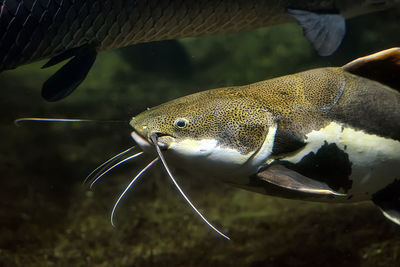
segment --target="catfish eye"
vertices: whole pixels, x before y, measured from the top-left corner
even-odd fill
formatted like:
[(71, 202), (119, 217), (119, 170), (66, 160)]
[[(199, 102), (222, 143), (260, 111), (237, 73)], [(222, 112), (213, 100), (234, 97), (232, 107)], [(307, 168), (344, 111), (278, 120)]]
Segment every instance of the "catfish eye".
[(188, 123), (186, 119), (180, 118), (178, 119), (176, 119), (175, 122), (176, 123), (174, 123), (177, 128), (181, 128), (181, 129), (186, 127)]

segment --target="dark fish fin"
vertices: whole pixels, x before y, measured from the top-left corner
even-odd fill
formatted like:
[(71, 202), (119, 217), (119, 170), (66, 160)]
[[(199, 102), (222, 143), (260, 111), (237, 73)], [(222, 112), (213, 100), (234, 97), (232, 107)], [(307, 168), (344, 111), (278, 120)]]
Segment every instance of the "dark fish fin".
[(340, 45), (344, 37), (346, 30), (345, 21), (344, 17), (339, 14), (320, 14), (308, 11), (291, 9), (288, 9), (288, 13), (296, 19), (303, 29), (304, 34), (307, 39), (312, 43), (319, 55), (324, 56), (328, 56), (334, 53)]
[(356, 59), (347, 64), (342, 67), (345, 70), (349, 72), (369, 79), (374, 80), (391, 87), (396, 90), (400, 91), (400, 47), (397, 47), (385, 50), (384, 50), (374, 54)]
[(55, 65), (67, 59), (77, 55), (78, 51), (83, 47), (76, 47), (78, 48), (73, 48), (66, 51), (50, 59), (47, 63), (42, 66), (42, 69), (50, 67)]
[[(92, 46), (88, 47), (81, 47), (76, 53), (72, 59), (62, 67), (54, 74), (43, 84), (42, 91), (42, 97), (46, 100), (51, 102), (59, 100), (64, 98), (73, 92), (83, 81), (86, 77), (88, 73), (95, 61), (97, 54), (96, 49)], [(56, 59), (52, 62), (47, 62), (49, 63), (44, 66), (48, 65), (49, 66), (55, 62), (60, 61), (58, 60), (65, 57), (61, 55)]]
[(256, 174), (258, 178), (267, 182), (283, 188), (300, 192), (321, 195), (345, 197), (348, 195), (339, 193), (330, 188), (328, 185), (322, 182), (314, 180), (304, 176), (281, 165), (276, 164), (271, 166), (264, 170), (263, 170)]
[(400, 180), (396, 180), (391, 184), (386, 187), (373, 195), (372, 200), (381, 210), (385, 217), (397, 224), (400, 225)]

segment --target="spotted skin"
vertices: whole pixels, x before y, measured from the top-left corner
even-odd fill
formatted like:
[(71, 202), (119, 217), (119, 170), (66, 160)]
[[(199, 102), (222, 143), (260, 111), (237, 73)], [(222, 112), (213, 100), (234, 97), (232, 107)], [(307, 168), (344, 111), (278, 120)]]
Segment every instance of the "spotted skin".
[[(148, 136), (150, 132), (144, 133), (140, 128), (144, 127), (151, 130), (151, 132), (167, 133), (171, 133), (171, 135), (182, 139), (189, 138), (197, 140), (210, 139), (217, 139), (222, 147), (229, 147), (238, 151), (244, 155), (259, 148), (260, 144), (268, 133), (269, 126), (273, 124), (273, 116), (255, 96), (246, 96), (243, 91), (232, 88), (225, 88), (223, 89), (212, 90), (188, 96), (174, 100), (172, 105), (169, 103), (150, 109), (134, 118), (130, 124), (144, 136)], [(184, 119), (188, 125), (183, 129), (179, 128), (176, 124), (180, 119)], [(222, 92), (224, 97), (219, 97)], [(172, 116), (164, 116), (169, 113)], [(180, 114), (176, 117), (174, 114)], [(139, 128), (135, 125), (141, 125)]]
[[(157, 135), (171, 166), (185, 170), (191, 177), (214, 178), (248, 190), (274, 196), (315, 201), (353, 202), (371, 200), (380, 207), (386, 217), (400, 225), (399, 187), (400, 175), (400, 86), (386, 86), (400, 83), (400, 77), (394, 73), (400, 73), (400, 48), (392, 48), (351, 63), (342, 67), (315, 69), (243, 86), (214, 89), (179, 98), (150, 109), (132, 118), (130, 125), (134, 128), (132, 136), (142, 148), (151, 150), (150, 136)], [(363, 65), (371, 62), (385, 67), (377, 71)]]
[[(326, 126), (330, 121), (329, 117), (332, 113), (332, 108), (338, 103), (338, 99), (342, 96), (346, 84), (346, 80), (354, 78), (352, 74), (345, 72), (339, 68), (323, 68), (281, 77), (244, 86), (223, 88), (206, 91), (183, 97), (150, 109), (135, 117), (131, 124), (136, 129), (144, 136), (149, 135), (148, 130), (163, 133), (172, 133), (173, 136), (188, 137), (195, 139), (213, 138), (217, 137), (226, 145), (244, 152), (252, 151), (262, 143), (265, 137), (267, 129), (274, 123), (278, 123), (280, 131), (285, 131), (294, 137), (303, 140), (306, 133)], [(188, 119), (188, 125), (183, 131), (173, 124), (180, 118)], [(146, 130), (142, 131), (138, 125), (147, 125)]]
[[(206, 139), (216, 140), (221, 147), (238, 151), (250, 161), (258, 152), (263, 145), (267, 134), (273, 126), (277, 125), (273, 146), (281, 146), (265, 156), (264, 164), (258, 167), (267, 167), (272, 163), (276, 164), (280, 162), (288, 168), (310, 178), (325, 182), (335, 190), (352, 193), (353, 179), (360, 179), (363, 174), (361, 165), (353, 165), (354, 153), (349, 156), (346, 144), (335, 145), (337, 135), (344, 131), (361, 137), (365, 136), (389, 141), (396, 145), (400, 140), (398, 135), (400, 127), (400, 93), (378, 82), (354, 75), (341, 68), (321, 68), (243, 86), (214, 89), (183, 97), (147, 110), (132, 119), (131, 124), (137, 133), (148, 139), (151, 133), (172, 136), (175, 142), (187, 139), (200, 141)], [(288, 157), (295, 155), (308, 147), (310, 133), (317, 133), (332, 126), (333, 121), (335, 126), (331, 141), (323, 139), (314, 152), (305, 154), (303, 162), (286, 163)], [(176, 126), (179, 120), (185, 120), (186, 126), (183, 130)], [(363, 186), (357, 183), (355, 190), (358, 195)], [(256, 174), (257, 170), (252, 168), (249, 178)], [(365, 148), (348, 144), (354, 150)], [(334, 148), (327, 152), (323, 147), (324, 143), (328, 148)], [(238, 186), (247, 187), (241, 180)], [(400, 162), (400, 152), (399, 157), (392, 160)], [(318, 167), (319, 163), (326, 167)], [(351, 176), (355, 168), (355, 176)], [(369, 196), (375, 192), (368, 192)], [(261, 191), (254, 188), (250, 190)], [(343, 167), (339, 169), (337, 164)], [(373, 183), (368, 186), (374, 187)]]

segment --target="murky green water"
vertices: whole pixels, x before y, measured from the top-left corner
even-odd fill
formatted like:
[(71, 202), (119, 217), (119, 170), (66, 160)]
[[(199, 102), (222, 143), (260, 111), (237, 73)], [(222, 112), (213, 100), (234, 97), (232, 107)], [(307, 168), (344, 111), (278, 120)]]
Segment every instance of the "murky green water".
[[(191, 39), (138, 46), (101, 54), (84, 84), (67, 99), (56, 103), (45, 103), (40, 96), (40, 86), (54, 69), (40, 70), (41, 62), (0, 74), (1, 101), (0, 205), (0, 265), (7, 266), (314, 266), (400, 266), (400, 228), (385, 219), (371, 203), (349, 205), (321, 204), (279, 199), (244, 191), (214, 182), (193, 180), (188, 177), (180, 177), (180, 182), (185, 191), (210, 220), (230, 236), (233, 241), (226, 241), (210, 230), (190, 209), (170, 183), (159, 165), (150, 172), (131, 190), (118, 208), (115, 229), (111, 225), (109, 219), (111, 209), (119, 194), (134, 175), (145, 164), (145, 160), (137, 160), (113, 171), (98, 183), (92, 191), (81, 184), (86, 175), (103, 161), (133, 144), (128, 123), (129, 118), (148, 107), (200, 90), (232, 85), (244, 84), (320, 66), (338, 66), (358, 57), (400, 44), (399, 10), (393, 10), (348, 20), (348, 33), (338, 52), (327, 58), (318, 57), (304, 38), (298, 25), (284, 25), (239, 34)], [(84, 118), (107, 120), (123, 120), (123, 123), (73, 124), (26, 123), (20, 128), (13, 124), (14, 119), (26, 116)]]

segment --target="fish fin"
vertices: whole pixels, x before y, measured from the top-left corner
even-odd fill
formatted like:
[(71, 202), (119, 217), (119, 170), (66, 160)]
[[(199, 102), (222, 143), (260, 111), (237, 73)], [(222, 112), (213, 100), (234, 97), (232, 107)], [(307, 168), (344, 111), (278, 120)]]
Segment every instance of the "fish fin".
[(50, 67), (55, 65), (65, 60), (77, 55), (78, 51), (83, 47), (76, 47), (78, 48), (73, 48), (66, 51), (58, 55), (53, 57), (45, 64), (41, 67), (42, 69)]
[(341, 197), (346, 197), (346, 194), (342, 194), (333, 190), (326, 184), (322, 182), (311, 179), (287, 168), (281, 165), (276, 164), (269, 167), (268, 168), (257, 173), (258, 178), (267, 182), (283, 188), (300, 192), (321, 195)]
[[(51, 102), (60, 100), (72, 93), (84, 80), (95, 61), (97, 54), (95, 47), (91, 46), (84, 46), (77, 50), (72, 54), (73, 58), (64, 65), (43, 84), (42, 91), (42, 97), (46, 100)], [(58, 63), (65, 59), (69, 58), (70, 53), (66, 52), (56, 57), (55, 57), (42, 67), (48, 67)]]
[(379, 191), (373, 195), (372, 200), (381, 210), (384, 216), (396, 224), (400, 225), (400, 180), (396, 180), (391, 184)]
[(313, 45), (319, 55), (324, 56), (328, 56), (334, 53), (340, 45), (344, 37), (346, 31), (345, 20), (343, 16), (339, 14), (320, 14), (308, 11), (292, 9), (288, 9), (288, 13), (297, 20), (303, 29), (303, 32), (305, 36)]
[(400, 47), (396, 47), (389, 49), (385, 50), (375, 53), (371, 55), (359, 58), (348, 63), (342, 67), (344, 70), (349, 72), (369, 79), (374, 80), (391, 87), (396, 90), (400, 91)]

